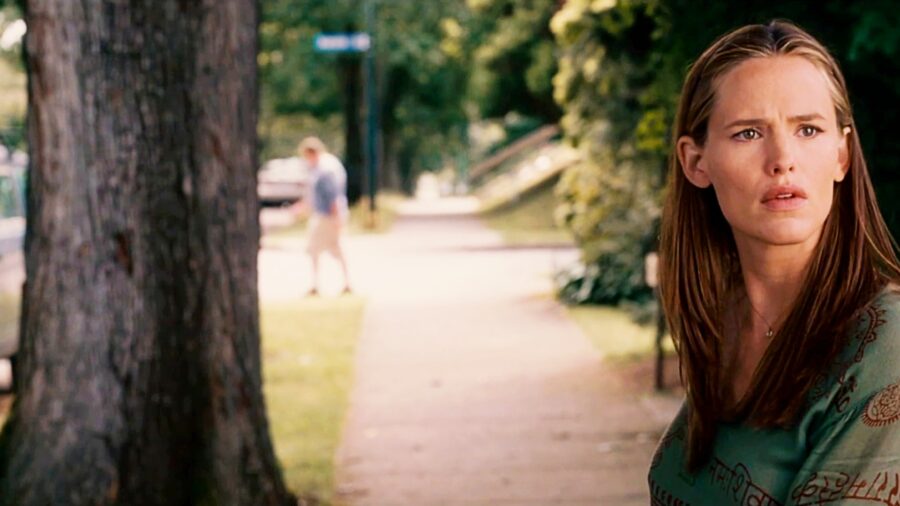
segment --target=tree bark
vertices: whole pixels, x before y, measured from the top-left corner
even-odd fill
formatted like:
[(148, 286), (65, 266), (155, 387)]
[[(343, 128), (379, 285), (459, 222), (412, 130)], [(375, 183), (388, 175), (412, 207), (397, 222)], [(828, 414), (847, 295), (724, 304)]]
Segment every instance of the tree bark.
[(257, 103), (257, 4), (251, 0), (28, 0), (26, 57), (29, 74), (28, 138), (31, 155), (19, 377), (15, 404), (0, 443), (0, 504), (21, 506), (54, 504), (191, 505), (266, 505), (297, 504), (285, 488), (271, 445), (261, 388), (256, 257), (259, 243), (258, 207), (255, 182)]

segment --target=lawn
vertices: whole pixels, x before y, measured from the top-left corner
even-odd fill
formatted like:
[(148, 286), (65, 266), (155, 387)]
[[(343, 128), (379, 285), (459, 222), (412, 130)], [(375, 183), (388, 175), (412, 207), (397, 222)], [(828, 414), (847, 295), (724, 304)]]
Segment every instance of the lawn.
[[(628, 312), (621, 308), (609, 306), (588, 305), (568, 306), (566, 311), (605, 358), (614, 361), (626, 361), (649, 357), (655, 352), (655, 343), (656, 329), (654, 325), (639, 325), (634, 322)], [(668, 336), (664, 340), (664, 349), (670, 354), (675, 351)]]
[(334, 483), (334, 456), (341, 434), (342, 425), (348, 405), (348, 398), (353, 379), (354, 350), (361, 327), (364, 302), (358, 296), (306, 298), (291, 303), (265, 304), (261, 311), (264, 388), (275, 449), (283, 470), (288, 487), (298, 495), (318, 500), (320, 504), (330, 504)]
[(505, 243), (512, 246), (559, 245), (566, 245), (574, 243), (572, 237), (568, 231), (557, 226), (554, 220), (554, 211), (557, 205), (557, 201), (551, 186), (539, 190), (522, 198), (518, 203), (505, 207), (501, 210), (483, 213), (482, 218), (487, 225), (501, 234)]

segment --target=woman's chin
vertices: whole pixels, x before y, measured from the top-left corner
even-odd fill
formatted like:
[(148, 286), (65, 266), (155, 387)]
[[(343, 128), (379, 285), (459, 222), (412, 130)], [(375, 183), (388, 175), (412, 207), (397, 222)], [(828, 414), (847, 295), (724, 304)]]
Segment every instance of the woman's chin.
[(768, 230), (760, 235), (760, 239), (764, 242), (770, 245), (777, 246), (814, 245), (817, 240), (821, 232), (821, 228), (797, 226), (791, 227), (780, 227), (776, 230)]
[(741, 236), (751, 242), (774, 246), (786, 246), (803, 245), (814, 246), (822, 230), (822, 224), (815, 224), (803, 219), (788, 219), (755, 227), (743, 233), (736, 227), (732, 227), (738, 246), (742, 241)]

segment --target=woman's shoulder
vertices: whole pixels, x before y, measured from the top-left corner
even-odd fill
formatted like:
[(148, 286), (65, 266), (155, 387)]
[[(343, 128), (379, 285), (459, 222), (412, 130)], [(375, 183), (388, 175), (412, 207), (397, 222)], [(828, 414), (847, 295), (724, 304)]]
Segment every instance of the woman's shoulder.
[(855, 322), (851, 325), (847, 345), (842, 357), (845, 362), (856, 364), (858, 378), (868, 378), (876, 382), (880, 382), (879, 376), (900, 374), (900, 287), (889, 285), (861, 309)]
[(850, 338), (848, 346), (855, 362), (865, 362), (868, 367), (880, 363), (887, 365), (892, 364), (896, 367), (884, 372), (893, 372), (900, 369), (900, 287), (893, 285), (888, 285), (880, 293), (861, 309), (856, 321), (851, 327)]
[(887, 388), (891, 388), (900, 382), (900, 289), (894, 286), (888, 286), (860, 310), (850, 327), (846, 346), (812, 392), (812, 401), (828, 399), (828, 405), (839, 413), (854, 405), (862, 405), (875, 395)]

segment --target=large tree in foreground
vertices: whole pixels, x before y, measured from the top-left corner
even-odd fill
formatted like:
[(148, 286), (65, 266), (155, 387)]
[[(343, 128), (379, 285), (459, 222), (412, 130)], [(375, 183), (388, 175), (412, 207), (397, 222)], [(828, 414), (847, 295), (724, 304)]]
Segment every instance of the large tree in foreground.
[(14, 408), (0, 444), (0, 504), (253, 505), (295, 504), (285, 489), (270, 442), (261, 388), (256, 258), (259, 238), (255, 191), (257, 6), (253, 0), (28, 0), (25, 10), (28, 32), (26, 44), (30, 105), (28, 131), (31, 161), (19, 379)]

